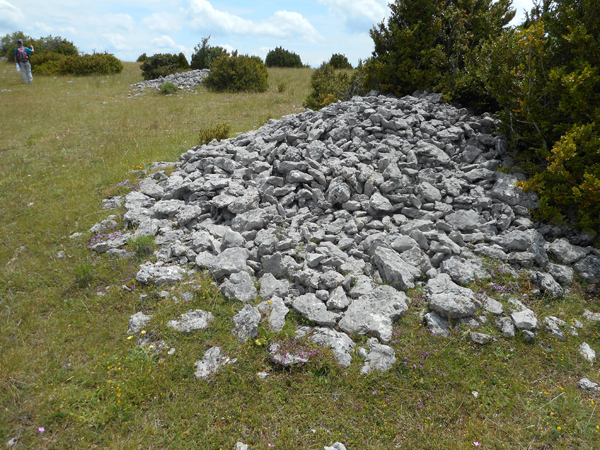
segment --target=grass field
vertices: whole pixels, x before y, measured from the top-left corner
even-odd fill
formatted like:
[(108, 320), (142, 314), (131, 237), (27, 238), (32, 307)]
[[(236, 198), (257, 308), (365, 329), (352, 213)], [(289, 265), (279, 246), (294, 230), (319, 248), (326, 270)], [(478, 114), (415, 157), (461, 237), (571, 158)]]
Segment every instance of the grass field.
[[(256, 449), (321, 449), (339, 440), (350, 449), (595, 449), (600, 441), (599, 395), (579, 391), (576, 383), (582, 376), (600, 382), (599, 370), (579, 356), (578, 347), (584, 341), (600, 351), (600, 325), (587, 323), (577, 336), (560, 342), (542, 331), (532, 344), (518, 337), (481, 347), (469, 341), (467, 329), (458, 325), (450, 338), (434, 338), (422, 327), (419, 315), (424, 305), (418, 291), (408, 292), (413, 301), (407, 315), (395, 324), (392, 344), (399, 362), (386, 374), (359, 375), (359, 354), (355, 354), (351, 369), (341, 370), (328, 350), (320, 349), (307, 365), (286, 371), (270, 364), (264, 345), (270, 340), (287, 338), (300, 320), (290, 316), (284, 331), (276, 335), (261, 329), (260, 340), (239, 345), (231, 333), (232, 317), (243, 305), (224, 299), (205, 274), (194, 275), (188, 283), (175, 287), (166, 298), (157, 290), (136, 284), (132, 278), (142, 260), (116, 260), (93, 254), (87, 247), (90, 226), (112, 213), (101, 209), (101, 200), (109, 195), (125, 194), (137, 180), (130, 171), (146, 167), (154, 161), (173, 161), (198, 142), (197, 128), (228, 121), (233, 135), (258, 127), (271, 118), (300, 111), (309, 90), (310, 69), (270, 71), (270, 90), (262, 94), (214, 94), (201, 88), (166, 97), (148, 89), (140, 96), (128, 85), (142, 80), (138, 64), (125, 62), (125, 71), (117, 76), (36, 78), (33, 85), (25, 85), (10, 63), (0, 63), (0, 386), (0, 447), (12, 438), (18, 438), (17, 449), (101, 448), (112, 449), (233, 449), (239, 440)], [(598, 301), (577, 284), (568, 299), (535, 298), (527, 301), (539, 316), (556, 315), (567, 321), (580, 318), (584, 309), (600, 311)], [(127, 338), (127, 319), (139, 310), (152, 311), (153, 320), (147, 331), (176, 349), (174, 355), (157, 354)], [(181, 313), (195, 308), (213, 311), (215, 322), (206, 330), (184, 335), (169, 330), (162, 324)], [(194, 379), (194, 363), (214, 344), (238, 360), (207, 381)], [(490, 282), (474, 286), (505, 302)], [(527, 280), (519, 280), (513, 295), (522, 296), (531, 288)], [(193, 300), (183, 303), (177, 299), (185, 291), (194, 292)], [(508, 285), (507, 276), (497, 275), (495, 285)], [(497, 334), (492, 321), (480, 331)], [(258, 372), (270, 372), (266, 381), (256, 376)], [(81, 239), (68, 238), (74, 232), (84, 232)]]

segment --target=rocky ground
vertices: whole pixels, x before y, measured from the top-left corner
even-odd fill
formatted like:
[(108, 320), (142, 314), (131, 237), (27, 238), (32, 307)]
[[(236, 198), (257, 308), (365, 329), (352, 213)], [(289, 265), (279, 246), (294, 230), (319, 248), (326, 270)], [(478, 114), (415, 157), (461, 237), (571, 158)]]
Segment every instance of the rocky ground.
[(142, 90), (146, 88), (154, 88), (159, 90), (162, 85), (167, 82), (171, 82), (180, 89), (190, 89), (202, 83), (208, 75), (210, 71), (207, 69), (202, 69), (200, 70), (196, 70), (172, 74), (165, 77), (161, 77), (157, 79), (140, 82), (132, 85)]
[[(191, 271), (208, 270), (226, 297), (247, 304), (233, 319), (233, 332), (241, 342), (256, 336), (259, 321), (266, 320), (273, 331), (281, 330), (290, 308), (315, 325), (298, 329), (296, 333), (331, 349), (342, 367), (351, 365), (351, 353), (357, 350), (365, 362), (360, 371), (387, 370), (396, 362), (394, 351), (388, 344), (392, 336), (392, 322), (405, 314), (411, 301), (405, 291), (422, 287), (424, 323), (433, 334), (449, 335), (451, 322), (460, 321), (473, 328), (471, 339), (482, 345), (520, 333), (528, 340), (547, 332), (559, 339), (567, 339), (588, 323), (600, 322), (600, 314), (587, 311), (581, 318), (559, 318), (557, 312), (532, 310), (527, 296), (510, 295), (504, 286), (498, 286), (493, 297), (467, 287), (478, 280), (494, 280), (495, 271), (516, 278), (528, 277), (535, 288), (530, 295), (567, 296), (575, 277), (591, 287), (600, 283), (600, 251), (592, 246), (593, 236), (533, 222), (528, 212), (537, 207), (537, 197), (514, 186), (524, 178), (509, 156), (505, 139), (497, 133), (498, 120), (488, 114), (478, 117), (441, 102), (436, 94), (394, 98), (373, 95), (270, 121), (261, 128), (230, 139), (189, 149), (177, 163), (154, 165), (149, 176), (124, 198), (107, 199), (107, 207), (124, 206), (123, 225), (134, 230), (107, 234), (117, 223), (107, 220), (92, 228), (96, 236), (90, 247), (97, 252), (128, 256), (123, 247), (131, 237), (153, 236), (158, 247), (154, 262), (143, 263), (136, 277), (140, 283), (169, 284), (180, 282)], [(194, 309), (166, 324), (183, 332), (210, 326), (212, 313)], [(206, 378), (220, 366), (236, 362), (214, 346), (196, 365), (196, 377)], [(285, 365), (303, 363), (307, 355), (290, 353), (275, 341), (267, 348), (274, 363)], [(129, 331), (137, 334), (151, 317), (140, 312), (130, 318)], [(498, 332), (493, 335), (476, 332), (476, 328), (493, 317)], [(352, 335), (369, 335), (366, 346), (356, 350)], [(586, 344), (581, 346), (580, 353), (593, 361), (595, 351)], [(584, 378), (579, 384), (582, 389), (599, 389), (597, 384)]]

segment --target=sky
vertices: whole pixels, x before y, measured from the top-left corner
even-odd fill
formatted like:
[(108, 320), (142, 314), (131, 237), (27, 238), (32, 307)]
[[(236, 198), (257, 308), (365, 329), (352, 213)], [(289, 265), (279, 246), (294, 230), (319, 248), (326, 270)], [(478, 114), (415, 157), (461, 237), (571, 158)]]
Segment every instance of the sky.
[[(158, 53), (183, 53), (190, 59), (195, 47), (205, 37), (211, 36), (210, 45), (223, 47), (230, 51), (236, 49), (242, 54), (257, 55), (264, 59), (269, 50), (279, 46), (298, 54), (304, 63), (316, 67), (335, 53), (345, 54), (353, 65), (371, 55), (373, 45), (368, 31), (389, 15), (388, 0), (267, 0), (255, 2), (235, 0), (89, 0), (84, 2), (72, 0), (30, 0), (26, 1), (0, 0), (0, 37), (19, 30), (32, 37), (60, 36), (74, 43), (80, 51), (88, 53), (108, 51), (124, 61), (135, 61), (143, 52), (149, 56)], [(518, 12), (512, 24), (521, 23), (524, 10), (531, 8), (532, 0), (513, 0), (513, 8)]]

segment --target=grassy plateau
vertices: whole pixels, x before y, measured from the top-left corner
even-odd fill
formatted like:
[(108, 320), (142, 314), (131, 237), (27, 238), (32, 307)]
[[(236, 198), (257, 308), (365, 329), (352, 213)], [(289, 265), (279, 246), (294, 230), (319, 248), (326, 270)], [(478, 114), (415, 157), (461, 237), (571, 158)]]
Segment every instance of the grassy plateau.
[[(206, 274), (196, 274), (180, 285), (161, 289), (136, 284), (134, 276), (150, 243), (135, 243), (139, 257), (123, 261), (89, 251), (90, 226), (117, 212), (102, 209), (102, 198), (128, 193), (139, 180), (131, 171), (146, 169), (153, 161), (176, 161), (179, 155), (198, 143), (198, 129), (225, 122), (231, 125), (231, 136), (256, 128), (270, 119), (300, 111), (310, 88), (311, 69), (269, 69), (270, 90), (261, 94), (216, 94), (201, 87), (167, 96), (148, 88), (142, 94), (128, 85), (142, 80), (139, 64), (128, 62), (120, 75), (89, 77), (35, 77), (33, 85), (24, 85), (13, 64), (0, 64), (0, 415), (0, 447), (16, 437), (18, 449), (233, 449), (239, 440), (253, 449), (321, 449), (339, 440), (349, 449), (600, 449), (600, 395), (579, 390), (576, 382), (583, 377), (600, 382), (600, 371), (578, 353), (583, 342), (600, 351), (600, 326), (580, 318), (585, 308), (600, 313), (599, 300), (578, 283), (565, 299), (526, 296), (532, 288), (526, 277), (512, 280), (489, 261), (494, 278), (471, 286), (506, 304), (507, 291), (536, 311), (540, 320), (547, 315), (585, 323), (578, 335), (559, 342), (541, 329), (531, 344), (519, 335), (509, 340), (500, 335), (491, 318), (479, 331), (497, 336), (497, 341), (483, 347), (470, 341), (468, 328), (455, 323), (451, 338), (434, 337), (421, 325), (420, 314), (425, 306), (418, 289), (408, 292), (412, 302), (407, 314), (394, 325), (393, 347), (398, 361), (388, 373), (360, 374), (361, 359), (356, 351), (351, 369), (341, 369), (330, 351), (300, 341), (295, 344), (290, 336), (302, 320), (290, 314), (284, 331), (275, 334), (261, 328), (259, 338), (241, 345), (232, 334), (232, 318), (244, 305), (224, 298)], [(314, 357), (304, 366), (285, 369), (271, 364), (265, 345), (275, 339), (310, 350)], [(211, 311), (216, 318), (208, 329), (183, 335), (166, 327), (165, 322), (192, 308)], [(152, 311), (153, 319), (144, 332), (168, 344), (162, 353), (141, 345), (127, 334), (127, 318), (139, 311)], [(194, 378), (194, 363), (214, 344), (236, 360), (208, 380)], [(68, 237), (77, 231), (84, 234), (77, 239)], [(256, 375), (260, 372), (270, 373), (264, 380)], [(354, 338), (359, 347), (367, 338)], [(194, 295), (184, 302), (184, 291)]]

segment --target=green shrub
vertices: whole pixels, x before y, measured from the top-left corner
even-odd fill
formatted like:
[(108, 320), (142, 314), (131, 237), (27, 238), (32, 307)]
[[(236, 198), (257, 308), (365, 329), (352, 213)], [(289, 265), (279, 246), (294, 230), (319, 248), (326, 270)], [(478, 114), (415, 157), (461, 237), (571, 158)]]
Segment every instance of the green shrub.
[(586, 0), (564, 0), (560, 2), (544, 2), (532, 10), (523, 26), (507, 31), (484, 46), (477, 71), (488, 93), (495, 98), (502, 109), (499, 114), (511, 139), (512, 147), (522, 166), (532, 175), (529, 181), (522, 184), (523, 188), (537, 192), (540, 197), (540, 208), (533, 214), (536, 218), (561, 222), (600, 232), (600, 211), (598, 207), (600, 196), (600, 142), (599, 138), (600, 110), (600, 55), (597, 50), (600, 45), (600, 3)]
[(60, 53), (54, 52), (47, 50), (43, 50), (41, 51), (37, 51), (31, 56), (32, 72), (37, 75), (42, 75), (42, 76), (59, 74), (60, 72), (61, 61), (67, 57)]
[(179, 90), (177, 86), (170, 82), (165, 82), (167, 83), (163, 83), (160, 87), (160, 93), (164, 95), (171, 95), (176, 94)]
[(311, 92), (304, 102), (305, 107), (317, 110), (339, 100), (348, 100), (355, 95), (364, 95), (366, 92), (364, 86), (364, 66), (360, 63), (356, 70), (350, 75), (342, 71), (336, 72), (332, 66), (327, 63), (323, 63), (319, 68), (314, 71), (311, 77)]
[(147, 53), (144, 53), (140, 55), (136, 61), (137, 62), (145, 62), (148, 58), (149, 57), (145, 54)]
[(229, 54), (224, 48), (217, 46), (211, 46), (207, 44), (211, 36), (202, 39), (202, 42), (195, 46), (190, 65), (192, 69), (196, 70), (203, 69), (210, 69), (214, 60), (223, 55)]
[(374, 43), (373, 57), (365, 64), (367, 84), (372, 88), (402, 96), (413, 92), (418, 89), (426, 89), (444, 93), (446, 98), (484, 104), (488, 100), (477, 77), (467, 67), (470, 62), (479, 60), (484, 42), (501, 34), (503, 29), (514, 16), (510, 0), (482, 0), (478, 1), (468, 0), (415, 0), (411, 1), (395, 0), (390, 6), (392, 15), (386, 20), (369, 31)]
[(123, 71), (123, 65), (120, 60), (113, 55), (108, 53), (96, 53), (80, 56), (70, 56), (66, 57), (59, 62), (59, 73), (63, 75), (75, 75), (79, 76), (96, 75), (105, 75), (119, 73)]
[(180, 69), (189, 69), (190, 67), (190, 65), (185, 56), (181, 51), (178, 56), (178, 65)]
[(165, 53), (167, 54), (156, 54), (148, 58), (141, 66), (142, 74), (145, 80), (157, 79), (177, 72), (189, 68), (187, 60), (183, 54), (177, 55)]
[(277, 47), (273, 50), (269, 51), (266, 57), (265, 62), (266, 67), (277, 67), (298, 68), (302, 68), (303, 66), (300, 56), (293, 52), (286, 50), (281, 47)]
[(333, 54), (330, 59), (329, 63), (333, 68), (338, 70), (343, 69), (353, 69), (353, 67), (350, 63), (345, 55), (341, 54)]
[(267, 90), (268, 86), (268, 73), (264, 64), (260, 58), (255, 56), (239, 55), (235, 52), (230, 56), (226, 54), (221, 56), (214, 61), (212, 65), (211, 72), (205, 80), (205, 84), (208, 88), (216, 91), (239, 92), (263, 92)]
[(226, 123), (220, 123), (214, 126), (207, 126), (199, 128), (199, 144), (202, 145), (210, 143), (214, 139), (220, 141), (229, 137), (230, 125)]

